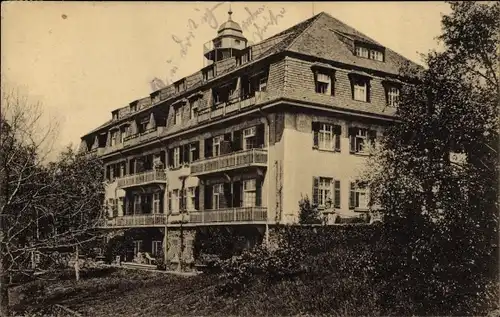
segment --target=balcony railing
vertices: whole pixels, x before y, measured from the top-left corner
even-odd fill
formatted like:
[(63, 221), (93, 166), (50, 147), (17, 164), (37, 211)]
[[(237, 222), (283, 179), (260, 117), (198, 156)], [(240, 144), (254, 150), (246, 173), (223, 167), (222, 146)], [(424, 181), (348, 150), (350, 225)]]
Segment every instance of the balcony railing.
[(244, 98), (240, 97), (234, 98), (226, 102), (221, 103), (217, 105), (217, 108), (213, 109), (206, 109), (198, 114), (198, 121), (199, 123), (210, 120), (216, 119), (227, 114), (239, 111), (250, 106), (252, 106), (258, 103), (266, 96), (266, 92), (256, 92), (253, 96), (246, 97)]
[(209, 210), (201, 212), (191, 212), (189, 215), (189, 223), (209, 224), (212, 223), (231, 223), (246, 222), (244, 223), (253, 222), (265, 222), (267, 219), (267, 207), (237, 207), (235, 208), (221, 209), (213, 210)]
[(130, 215), (118, 217), (108, 220), (104, 220), (101, 225), (101, 227), (107, 227), (111, 228), (116, 227), (137, 227), (160, 226), (164, 226), (166, 223), (166, 216), (163, 214), (140, 214), (136, 215)]
[(122, 177), (117, 179), (117, 186), (120, 188), (128, 187), (137, 186), (143, 185), (151, 183), (166, 183), (166, 173), (164, 169), (157, 169), (159, 170), (148, 171)]
[(123, 146), (126, 147), (131, 146), (145, 142), (156, 138), (161, 136), (163, 134), (165, 127), (161, 126), (157, 126), (159, 127), (149, 129), (141, 133), (137, 133), (126, 137), (124, 140)]
[(211, 158), (204, 159), (192, 163), (190, 167), (192, 175), (198, 175), (224, 171), (239, 168), (250, 166), (266, 166), (267, 162), (267, 151), (264, 149), (251, 149), (231, 153)]
[(105, 152), (105, 148), (101, 147), (100, 148), (96, 148), (92, 149), (84, 154), (86, 154), (88, 156), (100, 156), (104, 154)]

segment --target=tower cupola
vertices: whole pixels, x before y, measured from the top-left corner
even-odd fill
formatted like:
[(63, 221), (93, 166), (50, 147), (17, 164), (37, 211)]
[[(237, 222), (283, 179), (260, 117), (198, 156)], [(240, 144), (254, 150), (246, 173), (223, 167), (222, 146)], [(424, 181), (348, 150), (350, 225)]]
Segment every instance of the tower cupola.
[(214, 62), (235, 56), (238, 56), (242, 50), (246, 49), (248, 40), (244, 37), (242, 29), (238, 23), (232, 20), (232, 12), (231, 7), (228, 12), (228, 19), (226, 22), (222, 23), (218, 30), (217, 35), (213, 40), (204, 45), (204, 56), (210, 61)]

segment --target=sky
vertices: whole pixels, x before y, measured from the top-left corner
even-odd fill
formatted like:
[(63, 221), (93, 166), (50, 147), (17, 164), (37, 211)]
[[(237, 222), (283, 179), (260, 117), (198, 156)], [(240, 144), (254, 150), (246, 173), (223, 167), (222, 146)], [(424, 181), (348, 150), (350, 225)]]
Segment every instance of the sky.
[(204, 66), (203, 45), (214, 37), (219, 25), (227, 20), (230, 5), (233, 13), (231, 18), (240, 24), (247, 39), (256, 43), (323, 11), (415, 62), (422, 64), (420, 54), (439, 47), (435, 38), (441, 33), (441, 15), (449, 12), (449, 5), (444, 2), (226, 2), (78, 2), (17, 1), (1, 3), (1, 86), (19, 90), (33, 102), (42, 102), (45, 120), (56, 121), (59, 129), (55, 150), (61, 149), (70, 143), (79, 145), (80, 137), (110, 119), (112, 110), (123, 107), (152, 93), (151, 82), (156, 77), (168, 83), (194, 73)]

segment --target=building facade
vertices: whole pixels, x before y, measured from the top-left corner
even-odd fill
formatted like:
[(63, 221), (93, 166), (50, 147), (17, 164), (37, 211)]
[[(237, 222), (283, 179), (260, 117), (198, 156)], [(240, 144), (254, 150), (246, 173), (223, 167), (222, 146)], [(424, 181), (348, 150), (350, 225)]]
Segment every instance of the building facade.
[[(404, 78), (399, 75), (400, 67), (410, 61), (329, 15), (321, 13), (255, 45), (249, 45), (239, 25), (233, 21), (230, 12), (228, 21), (221, 25), (216, 37), (204, 49), (206, 65), (203, 69), (147, 96), (112, 112), (112, 120), (82, 137), (81, 151), (101, 157), (106, 165), (106, 203), (110, 212), (103, 228), (116, 229), (144, 228), (144, 237), (135, 240), (131, 257), (141, 250), (157, 254), (164, 249), (167, 260), (174, 261), (182, 257), (192, 261), (191, 245), (197, 230), (214, 225), (243, 229), (262, 237), (274, 224), (297, 222), (301, 197), (307, 196), (321, 210), (346, 215), (355, 215), (370, 212), (369, 193), (358, 184), (359, 173), (366, 160), (367, 152), (388, 125), (394, 122), (396, 105)], [(178, 248), (181, 239), (187, 248)]]

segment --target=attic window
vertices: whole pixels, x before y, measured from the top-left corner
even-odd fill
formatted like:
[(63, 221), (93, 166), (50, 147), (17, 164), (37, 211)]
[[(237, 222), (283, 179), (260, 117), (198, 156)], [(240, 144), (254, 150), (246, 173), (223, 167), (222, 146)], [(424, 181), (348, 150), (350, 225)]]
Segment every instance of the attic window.
[(184, 91), (186, 89), (185, 85), (185, 81), (184, 79), (176, 83), (175, 84), (175, 89), (176, 93), (178, 93)]
[(335, 69), (331, 66), (327, 64), (316, 63), (312, 65), (313, 73), (314, 71), (315, 89), (316, 93), (319, 93), (329, 95), (334, 95), (334, 81), (335, 83), (334, 71)]
[(360, 57), (374, 60), (379, 61), (384, 61), (384, 53), (380, 50), (372, 48), (365, 47), (363, 46), (357, 45), (355, 50), (356, 56)]
[(211, 66), (203, 71), (203, 77), (204, 81), (207, 81), (213, 78), (214, 76), (214, 70), (213, 66)]
[(135, 104), (131, 105), (130, 106), (130, 111), (133, 112), (137, 111), (137, 105)]
[(117, 120), (118, 118), (118, 114), (119, 113), (115, 112), (113, 113), (112, 114), (112, 120)]

